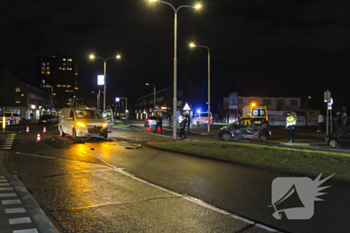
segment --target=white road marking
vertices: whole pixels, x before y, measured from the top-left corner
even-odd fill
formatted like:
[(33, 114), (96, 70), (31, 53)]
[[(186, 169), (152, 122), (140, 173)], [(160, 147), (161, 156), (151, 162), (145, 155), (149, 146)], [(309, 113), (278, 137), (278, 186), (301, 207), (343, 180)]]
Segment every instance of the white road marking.
[(20, 213), (24, 213), (27, 211), (23, 208), (8, 208), (10, 209), (5, 209), (6, 214), (11, 214)]
[(0, 187), (0, 191), (4, 191), (13, 190), (13, 188), (11, 187)]
[(31, 219), (28, 217), (24, 217), (20, 218), (13, 218), (9, 219), (10, 226), (11, 225), (15, 225), (19, 224), (32, 223)]
[(15, 193), (0, 193), (0, 197), (15, 197), (18, 195)]
[(10, 184), (8, 183), (0, 183), (0, 186), (10, 186)]
[(5, 176), (0, 176), (0, 180), (2, 178), (5, 178)]
[[(253, 221), (239, 216), (226, 211), (219, 208), (206, 203), (190, 196), (186, 196), (175, 192), (157, 185), (151, 183), (145, 180), (139, 178), (130, 173), (126, 172), (121, 169), (114, 166), (110, 164), (101, 158), (99, 158), (100, 160), (106, 164), (107, 165), (101, 165), (95, 164), (95, 165), (107, 167), (114, 171), (138, 181), (168, 193), (178, 197), (182, 198), (195, 204), (200, 205), (204, 207), (225, 215), (229, 216), (237, 220), (239, 220), (264, 230), (271, 232), (281, 232), (277, 230), (269, 227), (262, 224), (257, 223)], [(58, 158), (50, 157), (24, 153), (16, 152), (16, 154), (19, 154), (45, 158), (61, 160), (71, 161), (73, 160)], [(0, 196), (1, 198), (1, 193)]]
[(13, 233), (40, 233), (36, 230), (38, 229), (32, 228), (34, 229), (30, 229), (18, 230), (14, 230)]
[(4, 200), (0, 201), (2, 202), (2, 205), (8, 205), (17, 204), (21, 204), (21, 201), (18, 199), (15, 199), (11, 200)]

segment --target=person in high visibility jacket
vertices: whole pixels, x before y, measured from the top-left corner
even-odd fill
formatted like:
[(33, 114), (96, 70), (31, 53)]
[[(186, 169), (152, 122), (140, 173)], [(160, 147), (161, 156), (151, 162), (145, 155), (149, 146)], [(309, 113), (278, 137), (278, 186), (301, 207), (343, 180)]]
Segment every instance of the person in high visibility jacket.
[(289, 137), (290, 139), (288, 143), (290, 143), (294, 142), (294, 133), (295, 127), (297, 120), (295, 115), (291, 115), (291, 112), (289, 112), (287, 113), (286, 124), (286, 128), (289, 132)]
[(180, 138), (186, 139), (185, 129), (187, 122), (187, 118), (183, 115), (185, 115), (185, 111), (183, 114), (180, 114), (179, 118), (178, 122), (179, 120), (180, 128)]

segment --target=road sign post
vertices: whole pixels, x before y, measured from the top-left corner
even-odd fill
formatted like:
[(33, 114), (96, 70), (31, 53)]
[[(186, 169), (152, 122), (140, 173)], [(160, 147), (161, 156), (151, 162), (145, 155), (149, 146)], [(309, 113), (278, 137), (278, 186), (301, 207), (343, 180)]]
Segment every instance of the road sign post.
[[(326, 131), (327, 136), (329, 133), (329, 111), (330, 109), (331, 113), (332, 114), (332, 109), (333, 99), (331, 97), (331, 92), (328, 90), (324, 92), (324, 102), (328, 103), (327, 104), (327, 114)], [(330, 117), (331, 123), (330, 121), (331, 125), (331, 134), (333, 130), (332, 129), (332, 115), (331, 116)]]

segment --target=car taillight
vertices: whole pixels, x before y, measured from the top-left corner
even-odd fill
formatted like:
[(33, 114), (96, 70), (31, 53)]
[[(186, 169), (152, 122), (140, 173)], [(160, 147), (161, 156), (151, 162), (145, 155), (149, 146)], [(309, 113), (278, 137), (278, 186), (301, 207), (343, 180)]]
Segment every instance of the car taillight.
[(150, 122), (150, 119), (147, 119), (147, 122)]
[(267, 122), (268, 120), (268, 116), (267, 115), (265, 119), (266, 119)]

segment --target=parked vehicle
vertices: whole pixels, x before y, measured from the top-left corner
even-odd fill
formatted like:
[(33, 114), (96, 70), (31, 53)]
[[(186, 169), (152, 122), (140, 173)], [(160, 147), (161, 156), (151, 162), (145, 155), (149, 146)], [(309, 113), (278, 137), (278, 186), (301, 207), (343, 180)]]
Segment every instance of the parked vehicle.
[[(5, 120), (7, 125), (20, 125), (21, 119), (21, 118), (17, 113), (13, 112), (5, 112)], [(0, 118), (0, 121), (2, 125), (3, 116), (0, 116), (1, 120)]]
[(331, 148), (345, 147), (350, 147), (350, 126), (348, 126), (340, 132), (336, 132), (325, 137), (325, 141), (328, 143)]
[(144, 122), (144, 126), (147, 127), (151, 127), (156, 126), (157, 122), (157, 117), (155, 116), (150, 116), (152, 117), (145, 118)]
[(38, 121), (38, 124), (48, 123), (49, 124), (54, 124), (58, 122), (58, 118), (57, 116), (49, 115), (44, 115), (40, 116), (40, 117)]
[(63, 108), (59, 116), (59, 120), (58, 129), (60, 133), (60, 136), (64, 137), (67, 134), (71, 134), (73, 138), (80, 137), (98, 137), (103, 136), (106, 140), (108, 137), (108, 124), (107, 119), (105, 120), (99, 112), (99, 111), (95, 109), (85, 108)]
[[(192, 125), (196, 125), (198, 127), (202, 125), (207, 125), (208, 123), (208, 113), (206, 112), (202, 112), (198, 113), (194, 114), (194, 115), (191, 121)], [(213, 122), (213, 118), (211, 112), (210, 114), (210, 123), (212, 126)]]
[(222, 138), (227, 141), (233, 139), (261, 138), (263, 140), (268, 140), (268, 139), (271, 135), (270, 125), (266, 119), (261, 119), (263, 118), (258, 119), (252, 118), (245, 118), (237, 121), (227, 126), (222, 127), (218, 132), (219, 139), (220, 138)]

